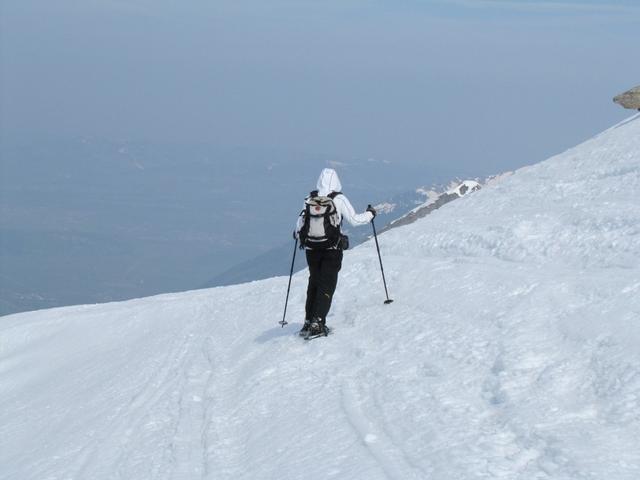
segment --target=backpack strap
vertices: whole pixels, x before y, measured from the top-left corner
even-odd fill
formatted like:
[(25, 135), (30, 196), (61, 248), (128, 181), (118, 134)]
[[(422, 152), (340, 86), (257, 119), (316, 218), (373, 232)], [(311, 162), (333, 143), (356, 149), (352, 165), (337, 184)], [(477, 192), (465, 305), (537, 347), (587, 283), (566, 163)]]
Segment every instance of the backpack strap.
[[(336, 191), (329, 193), (328, 198), (329, 198), (333, 201), (338, 195), (342, 195), (342, 192), (334, 192)], [(338, 226), (339, 230), (342, 223), (342, 218), (339, 226), (338, 224)], [(335, 207), (335, 202), (334, 204), (334, 209)]]

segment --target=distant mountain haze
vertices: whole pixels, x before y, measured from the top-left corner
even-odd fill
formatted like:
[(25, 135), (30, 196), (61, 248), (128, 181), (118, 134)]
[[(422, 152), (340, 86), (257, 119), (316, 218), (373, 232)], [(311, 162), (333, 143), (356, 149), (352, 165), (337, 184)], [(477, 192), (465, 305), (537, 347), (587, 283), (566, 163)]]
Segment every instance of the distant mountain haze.
[[(6, 144), (2, 145), (2, 209), (0, 213), (0, 314), (71, 304), (103, 302), (200, 287), (232, 267), (269, 252), (288, 241), (304, 198), (315, 185), (318, 174), (324, 166), (331, 165), (341, 173), (345, 190), (359, 210), (404, 191), (414, 191), (416, 178), (426, 182), (443, 180), (448, 175), (426, 163), (422, 168), (414, 168), (373, 159), (346, 160), (333, 156), (269, 149), (225, 148), (202, 144), (152, 144), (86, 139)], [(291, 260), (285, 260), (283, 267), (287, 272)]]
[(635, 0), (470, 1), (259, 1), (91, 0), (3, 0), (0, 9), (0, 314), (60, 305), (106, 301), (195, 288), (290, 241), (292, 223), (322, 166), (335, 166), (356, 209), (388, 201), (397, 194), (412, 195), (416, 187), (490, 175), (528, 165), (575, 144), (629, 114), (611, 103), (611, 98), (637, 84), (640, 73), (637, 51), (640, 4)]

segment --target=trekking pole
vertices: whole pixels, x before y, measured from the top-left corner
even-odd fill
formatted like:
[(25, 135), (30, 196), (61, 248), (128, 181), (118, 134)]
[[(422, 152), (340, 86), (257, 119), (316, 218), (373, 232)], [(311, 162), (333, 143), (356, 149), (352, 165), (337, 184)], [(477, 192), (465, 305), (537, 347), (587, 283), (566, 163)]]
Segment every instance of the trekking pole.
[[(380, 264), (383, 282), (385, 290), (386, 298), (383, 304), (389, 304), (393, 302), (393, 300), (389, 298), (383, 266), (381, 258), (380, 250), (374, 221), (372, 217), (371, 222), (373, 230), (375, 242), (378, 255)], [(367, 208), (371, 208), (370, 204)]]
[(289, 323), (285, 319), (291, 283), (294, 266), (296, 253), (297, 249), (298, 240), (297, 236), (295, 239), (293, 255), (291, 266), (291, 268), (288, 285), (286, 297), (283, 318), (280, 322), (282, 328)]

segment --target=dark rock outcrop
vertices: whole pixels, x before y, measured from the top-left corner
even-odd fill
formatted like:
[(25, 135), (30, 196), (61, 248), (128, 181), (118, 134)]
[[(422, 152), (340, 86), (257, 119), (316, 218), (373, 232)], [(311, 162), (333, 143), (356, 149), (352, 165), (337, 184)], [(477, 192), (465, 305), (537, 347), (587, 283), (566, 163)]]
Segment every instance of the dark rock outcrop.
[(627, 109), (635, 109), (640, 110), (640, 86), (637, 86), (613, 98), (613, 101), (618, 104)]
[(415, 209), (386, 226), (379, 231), (381, 233), (394, 228), (412, 223), (418, 219), (426, 216), (435, 210), (452, 201), (480, 189), (481, 185), (475, 181), (464, 181), (454, 188), (440, 194), (423, 205)]

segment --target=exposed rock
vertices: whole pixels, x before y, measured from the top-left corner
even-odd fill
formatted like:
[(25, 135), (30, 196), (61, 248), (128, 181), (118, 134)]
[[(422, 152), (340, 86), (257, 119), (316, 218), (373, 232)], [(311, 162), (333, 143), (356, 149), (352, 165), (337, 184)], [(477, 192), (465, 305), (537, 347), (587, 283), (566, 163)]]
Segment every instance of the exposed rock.
[(481, 189), (481, 184), (475, 181), (467, 180), (460, 183), (456, 182), (451, 185), (448, 191), (438, 194), (434, 192), (429, 192), (429, 200), (425, 203), (381, 229), (380, 233), (384, 232), (388, 230), (415, 222), (419, 218), (426, 216), (443, 205), (477, 190)]
[(630, 109), (635, 109), (640, 110), (640, 86), (637, 86), (613, 98), (613, 101), (618, 104), (625, 108)]

